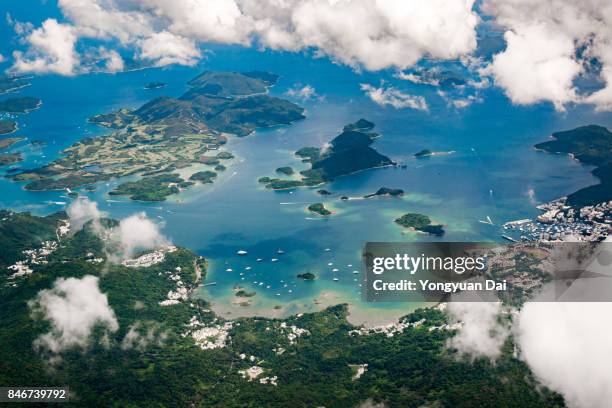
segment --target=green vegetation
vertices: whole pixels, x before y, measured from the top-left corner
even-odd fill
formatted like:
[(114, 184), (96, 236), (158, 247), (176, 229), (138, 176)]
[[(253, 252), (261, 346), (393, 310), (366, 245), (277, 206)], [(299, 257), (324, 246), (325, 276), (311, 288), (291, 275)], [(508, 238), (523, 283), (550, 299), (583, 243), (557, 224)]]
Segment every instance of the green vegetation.
[(370, 194), (364, 196), (364, 198), (369, 198), (377, 196), (385, 196), (398, 197), (403, 195), (404, 194), (404, 190), (400, 189), (394, 189), (383, 187), (379, 189), (374, 193)]
[(300, 279), (308, 281), (313, 280), (316, 278), (316, 275), (310, 272), (306, 272), (306, 273), (297, 274), (296, 276), (299, 280)]
[(217, 173), (213, 171), (201, 171), (195, 173), (191, 175), (189, 179), (192, 181), (198, 181), (202, 183), (213, 183), (215, 178), (217, 177)]
[(321, 190), (317, 190), (317, 193), (324, 196), (329, 195), (330, 195), (333, 193), (329, 191), (324, 189), (319, 189)]
[(395, 222), (405, 228), (411, 228), (415, 230), (427, 233), (434, 235), (440, 236), (444, 234), (444, 230), (442, 225), (432, 224), (430, 218), (425, 215), (417, 213), (407, 213), (396, 219), (395, 218)]
[(276, 169), (276, 172), (282, 174), (289, 176), (293, 175), (295, 172), (292, 167), (287, 166), (285, 167), (280, 167)]
[(255, 296), (256, 294), (256, 292), (249, 292), (243, 289), (240, 289), (235, 292), (235, 296), (238, 297), (246, 297), (246, 298)]
[(17, 113), (26, 113), (30, 111), (38, 108), (42, 103), (40, 99), (32, 97), (20, 97), (16, 98), (11, 98), (1, 101), (0, 102), (0, 112)]
[(327, 216), (332, 214), (332, 212), (326, 209), (323, 203), (316, 203), (309, 205), (308, 208), (309, 211), (323, 216)]
[(21, 153), (20, 152), (17, 152), (13, 153), (8, 153), (0, 154), (0, 166), (10, 165), (19, 162), (23, 161), (23, 157)]
[[(375, 125), (363, 118), (356, 122), (345, 126), (342, 133), (334, 138), (330, 143), (330, 147), (324, 150), (314, 147), (306, 147), (298, 150), (295, 154), (305, 162), (311, 164), (311, 168), (300, 172), (302, 179), (299, 183), (292, 180), (291, 187), (306, 186), (313, 186), (334, 180), (339, 177), (360, 171), (373, 168), (387, 166), (395, 164), (391, 159), (379, 153), (370, 146), (379, 135), (371, 131)], [(266, 187), (275, 189), (288, 187), (277, 179), (272, 179)]]
[(208, 71), (199, 75), (188, 83), (201, 94), (206, 95), (222, 96), (226, 97), (241, 96), (265, 93), (269, 87), (275, 84), (278, 78), (276, 75), (262, 72), (241, 73), (233, 72), (212, 72)]
[(216, 158), (217, 158), (221, 160), (228, 160), (234, 158), (233, 154), (229, 152), (225, 151), (224, 151), (217, 153)]
[[(250, 88), (253, 83), (271, 85), (275, 82), (275, 75), (262, 72), (241, 73), (208, 73), (192, 81), (192, 88), (179, 98), (157, 97), (135, 110), (124, 109), (91, 117), (89, 121), (114, 130), (110, 135), (83, 139), (63, 151), (64, 156), (43, 167), (14, 174), (10, 177), (16, 181), (28, 181), (28, 190), (38, 190), (75, 187), (100, 181), (134, 175), (148, 176), (167, 172), (196, 163), (202, 163), (217, 166), (220, 161), (233, 158), (231, 152), (217, 152), (227, 141), (226, 133), (233, 133), (239, 136), (246, 136), (258, 128), (286, 124), (304, 118), (302, 108), (290, 102), (263, 94), (249, 96), (231, 97), (239, 87)], [(202, 81), (224, 87), (219, 95), (210, 95)], [(154, 199), (160, 199), (160, 194), (154, 194)], [(90, 170), (95, 166), (97, 171)]]
[(217, 164), (214, 168), (215, 171), (222, 171), (226, 170), (226, 166), (225, 166), (222, 164)]
[(612, 200), (612, 133), (605, 127), (594, 125), (589, 125), (566, 131), (553, 133), (554, 140), (552, 140), (535, 145), (536, 148), (549, 152), (570, 154), (581, 163), (598, 166), (592, 173), (600, 179), (600, 184), (587, 187), (569, 195), (567, 199), (568, 204), (577, 208), (601, 203)]
[[(191, 289), (197, 284), (195, 268), (201, 267), (205, 276), (205, 261), (184, 248), (167, 254), (163, 262), (149, 267), (130, 268), (105, 262), (100, 264), (88, 262), (91, 257), (105, 257), (104, 242), (87, 226), (72, 236), (63, 238), (59, 249), (50, 256), (47, 264), (33, 265), (33, 273), (13, 281), (17, 286), (7, 285), (4, 276), (0, 290), (0, 386), (70, 386), (71, 392), (70, 405), (80, 407), (100, 406), (133, 407), (150, 406), (265, 407), (354, 407), (367, 402), (392, 407), (490, 407), (565, 407), (563, 399), (540, 384), (523, 362), (513, 356), (514, 345), (511, 337), (503, 347), (501, 356), (493, 362), (486, 358), (469, 359), (446, 347), (455, 331), (431, 329), (447, 322), (444, 312), (433, 309), (420, 309), (401, 319), (405, 322), (423, 322), (391, 337), (381, 334), (356, 335), (350, 332), (356, 328), (347, 322), (348, 306), (338, 305), (319, 312), (293, 316), (283, 320), (259, 318), (241, 318), (228, 330), (229, 340), (221, 348), (202, 350), (190, 335), (184, 335), (193, 316), (207, 327), (225, 324), (225, 319), (210, 312), (207, 301), (195, 298), (165, 308), (158, 303), (177, 285), (165, 272), (180, 269), (180, 279)], [(33, 315), (28, 304), (43, 290), (51, 288), (58, 278), (81, 278), (87, 275), (98, 277), (100, 291), (106, 295), (118, 323), (116, 332), (94, 327), (86, 347), (68, 346), (58, 357), (33, 348), (34, 340), (50, 331), (50, 324), (41, 316)], [(1, 261), (6, 265), (23, 258), (22, 250), (36, 247), (45, 239), (55, 239), (55, 229), (64, 215), (42, 217), (4, 212), (0, 222)], [(255, 365), (262, 366), (265, 376), (277, 376), (277, 386), (244, 379), (239, 372)], [(132, 327), (147, 341), (126, 347), (126, 336)], [(288, 328), (295, 326), (308, 332), (291, 343), (288, 339)], [(353, 379), (353, 366), (368, 363), (367, 371), (358, 379)], [(239, 358), (242, 354), (255, 357), (256, 361)]]
[(164, 201), (167, 196), (180, 192), (180, 187), (186, 188), (193, 183), (186, 182), (175, 173), (171, 174), (164, 174), (156, 176), (143, 178), (133, 182), (126, 182), (121, 184), (114, 190), (108, 193), (111, 195), (129, 195), (131, 200), (148, 201)]
[(433, 155), (433, 153), (431, 150), (427, 149), (424, 149), (414, 154), (415, 157), (418, 158), (422, 158), (429, 157)]
[(9, 120), (0, 119), (0, 135), (4, 134), (8, 134), (13, 132), (17, 130), (17, 123), (13, 121)]
[(356, 123), (346, 125), (343, 129), (345, 131), (366, 131), (366, 132), (371, 130), (375, 127), (374, 123), (369, 121), (362, 118), (355, 122)]
[(161, 82), (149, 82), (143, 87), (146, 89), (150, 90), (163, 88), (167, 85), (165, 83)]

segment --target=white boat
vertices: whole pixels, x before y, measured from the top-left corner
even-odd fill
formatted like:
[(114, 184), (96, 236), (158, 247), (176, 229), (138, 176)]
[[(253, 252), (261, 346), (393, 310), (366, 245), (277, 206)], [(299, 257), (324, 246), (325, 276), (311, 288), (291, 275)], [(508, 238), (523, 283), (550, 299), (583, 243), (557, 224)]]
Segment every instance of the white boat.
[(242, 256), (247, 254), (247, 251), (245, 250), (238, 250), (237, 253), (237, 255), (241, 255)]
[(277, 258), (273, 258), (272, 257), (271, 262), (276, 262), (279, 260)]

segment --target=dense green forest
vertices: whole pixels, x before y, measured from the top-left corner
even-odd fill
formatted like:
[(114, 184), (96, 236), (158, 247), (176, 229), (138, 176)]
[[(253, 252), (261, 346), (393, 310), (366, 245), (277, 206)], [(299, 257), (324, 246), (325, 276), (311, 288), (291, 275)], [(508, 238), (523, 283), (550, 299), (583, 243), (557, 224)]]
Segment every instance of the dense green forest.
[[(338, 305), (320, 312), (298, 315), (283, 320), (260, 318), (242, 318), (229, 322), (209, 311), (206, 299), (193, 298), (168, 306), (159, 305), (177, 285), (171, 277), (175, 273), (188, 288), (196, 287), (197, 269), (201, 269), (205, 280), (205, 260), (185, 248), (167, 253), (164, 260), (151, 266), (130, 268), (117, 264), (91, 261), (106, 258), (106, 247), (91, 224), (71, 235), (59, 237), (59, 245), (44, 264), (32, 265), (33, 273), (10, 280), (6, 267), (19, 259), (24, 248), (38, 248), (45, 240), (56, 239), (56, 229), (66, 215), (60, 213), (46, 217), (4, 211), (0, 223), (0, 240), (4, 249), (0, 255), (3, 271), (0, 275), (0, 386), (70, 386), (71, 406), (158, 407), (172, 406), (235, 407), (311, 407), (315, 406), (340, 407), (357, 406), (367, 401), (391, 407), (439, 406), (444, 407), (563, 407), (563, 399), (538, 384), (525, 364), (514, 356), (512, 339), (507, 340), (501, 357), (494, 363), (486, 359), (471, 360), (446, 347), (454, 331), (430, 329), (446, 322), (445, 313), (437, 309), (420, 309), (402, 319), (404, 323), (425, 321), (389, 336), (383, 333), (364, 333), (347, 322), (347, 305)], [(100, 291), (105, 294), (119, 324), (115, 332), (96, 325), (87, 346), (64, 349), (58, 356), (32, 346), (38, 337), (50, 330), (50, 321), (32, 312), (32, 302), (42, 291), (52, 287), (58, 278), (81, 278), (88, 275), (98, 277)], [(224, 327), (228, 336), (219, 348), (202, 349), (190, 334), (195, 327)], [(254, 365), (263, 371), (250, 382), (245, 373)], [(126, 345), (134, 330), (147, 341)], [(365, 364), (368, 368), (357, 377), (355, 367)]]

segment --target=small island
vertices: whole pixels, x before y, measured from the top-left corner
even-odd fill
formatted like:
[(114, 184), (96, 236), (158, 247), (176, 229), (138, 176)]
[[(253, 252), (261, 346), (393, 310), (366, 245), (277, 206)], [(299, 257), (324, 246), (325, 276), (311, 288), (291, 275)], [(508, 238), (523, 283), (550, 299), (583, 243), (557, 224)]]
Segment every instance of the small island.
[(280, 167), (276, 169), (276, 172), (282, 174), (289, 176), (293, 175), (295, 172), (293, 168), (288, 166), (284, 167)]
[(201, 171), (195, 173), (190, 176), (189, 180), (194, 181), (198, 181), (204, 184), (213, 183), (215, 178), (217, 177), (217, 173), (213, 171)]
[(0, 119), (0, 135), (5, 134), (9, 134), (15, 132), (17, 129), (17, 124), (15, 121)]
[(309, 163), (311, 168), (300, 172), (301, 180), (285, 180), (276, 178), (264, 177), (260, 178), (259, 182), (265, 184), (267, 188), (277, 190), (294, 188), (302, 186), (315, 186), (360, 171), (381, 167), (396, 165), (390, 158), (379, 153), (371, 146), (380, 135), (372, 131), (374, 123), (361, 119), (356, 122), (345, 126), (342, 132), (329, 143), (329, 147), (322, 148), (312, 147), (305, 147), (298, 150), (295, 155), (301, 158), (304, 163)]
[(165, 83), (161, 82), (148, 82), (144, 87), (145, 89), (150, 90), (163, 88), (167, 85)]
[(16, 98), (11, 98), (1, 101), (0, 102), (0, 112), (13, 113), (27, 113), (38, 108), (42, 105), (42, 101), (40, 99), (32, 97), (20, 97)]
[(310, 281), (315, 279), (316, 278), (315, 274), (314, 274), (310, 272), (306, 272), (306, 273), (297, 274), (297, 278), (300, 279), (307, 281)]
[(255, 296), (256, 294), (256, 292), (249, 292), (243, 289), (240, 289), (235, 292), (235, 296), (238, 297), (246, 298)]
[(332, 212), (325, 208), (324, 204), (322, 203), (315, 203), (308, 206), (308, 210), (311, 212), (318, 214), (322, 216), (327, 216), (332, 214)]
[(180, 192), (180, 188), (185, 188), (193, 184), (192, 182), (187, 182), (181, 178), (175, 173), (171, 174), (166, 174), (150, 177), (145, 177), (139, 180), (132, 182), (126, 182), (121, 184), (114, 190), (108, 193), (110, 195), (128, 195), (132, 200), (145, 201), (164, 201), (167, 196)]
[(364, 198), (370, 198), (380, 196), (399, 197), (403, 196), (404, 192), (404, 190), (400, 189), (394, 189), (383, 187), (379, 189), (374, 193), (370, 194), (364, 196)]
[(332, 195), (333, 193), (325, 189), (319, 189), (321, 190), (317, 190), (317, 192), (318, 194), (323, 196)]
[(418, 231), (438, 236), (442, 236), (445, 232), (442, 225), (436, 224), (432, 224), (430, 218), (426, 215), (421, 214), (417, 213), (407, 213), (394, 220), (395, 222), (405, 228), (409, 228)]
[(415, 157), (418, 158), (424, 158), (429, 157), (433, 155), (433, 153), (431, 150), (427, 149), (424, 149), (414, 154)]

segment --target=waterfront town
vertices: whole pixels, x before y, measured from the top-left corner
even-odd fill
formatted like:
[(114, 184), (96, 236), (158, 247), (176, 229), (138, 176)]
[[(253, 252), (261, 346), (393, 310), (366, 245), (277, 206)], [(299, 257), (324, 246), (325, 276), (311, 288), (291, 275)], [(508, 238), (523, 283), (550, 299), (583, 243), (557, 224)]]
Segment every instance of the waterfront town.
[(535, 220), (525, 219), (507, 222), (502, 226), (509, 233), (502, 236), (509, 241), (569, 241), (573, 240), (582, 241), (601, 241), (607, 238), (612, 228), (612, 201), (602, 203), (592, 206), (587, 206), (577, 209), (567, 204), (565, 197), (537, 206), (543, 213)]

